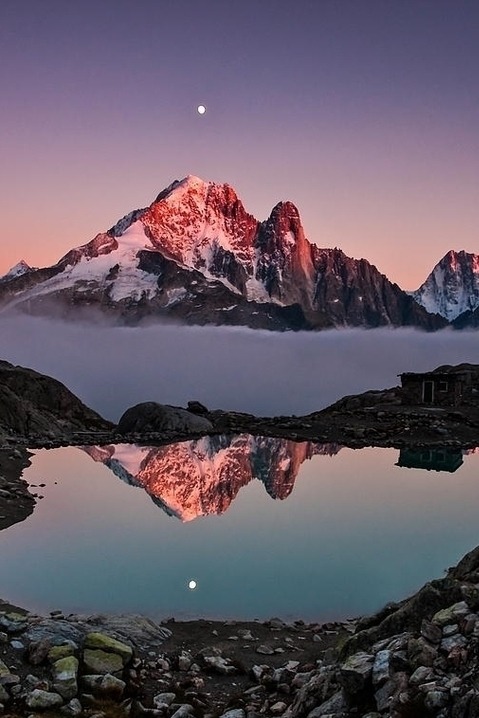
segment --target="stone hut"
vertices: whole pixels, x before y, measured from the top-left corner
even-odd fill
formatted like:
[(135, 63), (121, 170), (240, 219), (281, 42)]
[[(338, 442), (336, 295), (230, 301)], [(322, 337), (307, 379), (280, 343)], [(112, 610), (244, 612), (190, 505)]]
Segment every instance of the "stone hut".
[(408, 372), (400, 375), (402, 388), (401, 392), (402, 404), (407, 405), (432, 405), (440, 407), (454, 407), (468, 405), (474, 405), (479, 406), (479, 365), (464, 363), (456, 366), (444, 365), (429, 372), (419, 373)]

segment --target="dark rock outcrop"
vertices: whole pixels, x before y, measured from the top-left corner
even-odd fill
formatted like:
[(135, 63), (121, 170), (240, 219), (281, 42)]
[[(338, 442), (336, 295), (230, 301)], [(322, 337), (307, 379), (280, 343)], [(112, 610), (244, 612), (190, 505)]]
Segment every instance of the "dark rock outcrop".
[(452, 326), (456, 329), (475, 329), (479, 327), (479, 307), (474, 310), (468, 310), (461, 314), (452, 322)]
[(135, 405), (126, 410), (120, 419), (116, 431), (121, 434), (159, 432), (166, 432), (205, 433), (212, 430), (213, 426), (208, 419), (181, 408), (152, 402), (146, 402)]
[(15, 366), (5, 361), (0, 361), (0, 436), (31, 437), (35, 439), (41, 436), (47, 437), (64, 436), (73, 431), (85, 430), (90, 431), (111, 429), (112, 424), (87, 407), (59, 381), (31, 369)]
[(29, 492), (27, 482), (21, 478), (21, 472), (30, 464), (29, 453), (25, 450), (17, 447), (0, 452), (0, 531), (14, 524), (23, 521), (33, 512), (35, 504), (35, 496)]
[(365, 326), (369, 327), (392, 326), (419, 326), (428, 330), (439, 329), (447, 325), (447, 321), (436, 314), (430, 314), (396, 284), (392, 283), (373, 265), (364, 259), (357, 260), (348, 257), (339, 249), (322, 249), (314, 247), (315, 282), (313, 308), (322, 317), (328, 318), (333, 326)]
[(430, 582), (408, 600), (387, 607), (374, 616), (359, 621), (353, 636), (344, 643), (339, 659), (336, 663), (320, 661), (317, 669), (312, 672), (283, 715), (287, 718), (314, 718), (327, 715), (344, 718), (362, 715), (377, 718), (419, 718), (423, 716), (435, 716), (439, 718), (473, 718), (479, 714), (479, 688), (477, 682), (479, 667), (479, 547), (464, 557), (457, 566), (449, 570), (445, 578)]

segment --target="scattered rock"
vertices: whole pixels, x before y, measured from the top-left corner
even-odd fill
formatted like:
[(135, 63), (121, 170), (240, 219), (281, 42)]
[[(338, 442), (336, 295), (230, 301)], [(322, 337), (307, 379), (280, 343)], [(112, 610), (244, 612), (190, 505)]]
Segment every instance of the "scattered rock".
[(69, 700), (73, 698), (77, 695), (78, 689), (77, 681), (79, 664), (77, 659), (73, 656), (68, 656), (58, 660), (53, 664), (52, 669), (53, 684), (55, 691), (61, 695), (64, 699)]
[(339, 676), (339, 680), (342, 686), (348, 693), (353, 694), (360, 692), (365, 688), (367, 680), (371, 677), (375, 657), (364, 652), (358, 652), (347, 659), (341, 666)]
[(275, 653), (275, 649), (269, 646), (262, 644), (258, 646), (257, 645), (256, 649), (256, 653), (264, 655), (272, 655)]
[(85, 648), (98, 649), (107, 652), (119, 655), (122, 659), (122, 664), (125, 665), (131, 660), (133, 652), (131, 646), (125, 644), (103, 633), (94, 632), (86, 634), (84, 643)]
[(123, 668), (123, 661), (122, 656), (114, 653), (109, 653), (103, 650), (97, 649), (85, 649), (83, 653), (83, 663), (87, 671), (87, 672), (95, 674), (110, 674), (121, 673)]
[(204, 656), (203, 660), (204, 660), (206, 666), (212, 669), (219, 674), (228, 675), (235, 674), (237, 670), (234, 665), (232, 665), (230, 660), (221, 656)]
[(63, 704), (63, 699), (59, 694), (38, 689), (34, 689), (26, 698), (26, 706), (31, 709), (36, 710), (47, 710), (59, 707)]

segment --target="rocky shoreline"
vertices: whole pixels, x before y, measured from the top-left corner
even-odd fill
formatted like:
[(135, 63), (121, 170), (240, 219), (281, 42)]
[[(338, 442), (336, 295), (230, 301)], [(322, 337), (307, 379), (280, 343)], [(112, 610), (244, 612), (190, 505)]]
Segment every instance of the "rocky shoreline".
[[(479, 405), (456, 408), (443, 408), (435, 406), (409, 406), (401, 403), (399, 389), (395, 387), (387, 390), (366, 392), (360, 395), (349, 396), (320, 411), (302, 416), (259, 417), (245, 413), (202, 408), (200, 417), (210, 423), (207, 428), (164, 426), (160, 430), (144, 426), (138, 430), (124, 430), (106, 421), (104, 426), (92, 428), (72, 426), (64, 426), (59, 430), (25, 432), (12, 430), (0, 436), (0, 451), (14, 448), (57, 448), (63, 446), (127, 443), (143, 445), (160, 445), (199, 438), (206, 435), (230, 434), (247, 434), (321, 443), (333, 443), (351, 448), (363, 448), (369, 446), (392, 448), (450, 447), (468, 449), (479, 446)], [(190, 415), (194, 419), (197, 411), (157, 405), (163, 409)], [(199, 402), (189, 402), (193, 407)]]
[(245, 434), (286, 439), (296, 442), (308, 441), (358, 449), (370, 446), (411, 450), (432, 449), (470, 450), (479, 446), (479, 408), (469, 407), (457, 411), (426, 407), (407, 407), (398, 402), (397, 388), (381, 392), (368, 392), (362, 395), (346, 398), (322, 411), (300, 417), (256, 417), (245, 413), (203, 410), (202, 416), (211, 426), (203, 431), (174, 428), (168, 428), (157, 431), (144, 430), (131, 432), (119, 432), (117, 427), (89, 430), (63, 428), (61, 432), (38, 432), (34, 436), (14, 432), (0, 438), (0, 530), (26, 518), (32, 512), (39, 493), (30, 493), (28, 485), (21, 477), (21, 472), (29, 463), (30, 450), (77, 446), (103, 446), (128, 443), (144, 446), (163, 446), (177, 442), (194, 440), (204, 436)]
[(439, 718), (475, 718), (479, 713), (479, 546), (464, 557), (445, 577), (428, 583), (411, 598), (388, 606), (372, 617), (342, 623), (305, 625), (301, 620), (289, 625), (276, 618), (263, 623), (197, 621), (179, 624), (172, 619), (160, 624), (140, 616), (65, 615), (58, 609), (45, 618), (0, 602), (0, 714), (24, 716), (50, 715), (103, 717), (123, 715), (175, 718), (202, 717), (249, 718), (280, 716), (287, 718), (354, 718), (408, 718), (428, 716)]

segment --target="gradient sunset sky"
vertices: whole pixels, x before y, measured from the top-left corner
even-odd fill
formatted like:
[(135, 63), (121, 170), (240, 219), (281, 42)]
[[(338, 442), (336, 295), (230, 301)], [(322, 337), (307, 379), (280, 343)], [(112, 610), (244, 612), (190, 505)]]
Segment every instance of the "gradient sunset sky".
[[(405, 289), (415, 289), (449, 248), (479, 253), (479, 3), (466, 0), (52, 0), (0, 0), (0, 188), (1, 194), (0, 275), (22, 258), (35, 267), (52, 264), (72, 247), (85, 243), (134, 208), (145, 206), (172, 180), (190, 174), (233, 185), (249, 212), (264, 220), (278, 201), (289, 199), (298, 205), (308, 239), (323, 247), (339, 247), (352, 257), (365, 257)], [(209, 109), (202, 118), (195, 109), (202, 102)]]

